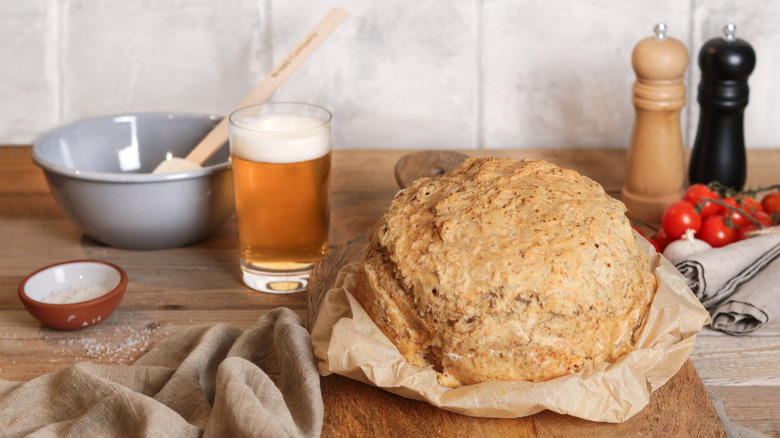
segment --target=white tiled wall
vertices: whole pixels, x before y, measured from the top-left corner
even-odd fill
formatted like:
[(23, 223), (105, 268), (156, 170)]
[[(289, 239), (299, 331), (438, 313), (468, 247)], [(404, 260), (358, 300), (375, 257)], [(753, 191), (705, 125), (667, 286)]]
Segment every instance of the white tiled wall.
[(633, 121), (631, 51), (638, 41), (651, 35), (655, 23), (666, 22), (672, 35), (687, 45), (691, 59), (686, 79), (690, 97), (681, 117), (686, 146), (693, 144), (698, 116), (696, 89), (699, 80), (698, 51), (705, 41), (721, 35), (721, 28), (730, 21), (738, 25), (738, 36), (752, 43), (759, 61), (750, 81), (750, 103), (745, 114), (745, 139), (750, 148), (779, 147), (780, 53), (780, 2), (769, 0), (517, 0), (339, 0), (169, 0), (0, 0), (0, 144), (29, 143), (44, 130), (85, 117), (134, 111), (177, 111), (226, 115), (333, 5), (348, 9), (352, 15), (282, 87), (272, 100), (298, 100), (322, 104), (334, 112), (334, 140), (337, 148), (490, 148), (626, 146)]

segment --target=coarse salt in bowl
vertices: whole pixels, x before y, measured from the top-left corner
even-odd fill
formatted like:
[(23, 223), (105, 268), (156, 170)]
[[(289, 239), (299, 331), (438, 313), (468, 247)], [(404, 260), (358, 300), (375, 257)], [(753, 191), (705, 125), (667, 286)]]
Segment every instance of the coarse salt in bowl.
[(76, 330), (94, 325), (106, 319), (116, 310), (124, 296), (127, 285), (127, 275), (123, 269), (111, 263), (94, 260), (77, 260), (55, 264), (42, 268), (28, 275), (20, 284), (18, 290), (19, 297), (27, 311), (40, 322), (49, 327), (64, 330)]

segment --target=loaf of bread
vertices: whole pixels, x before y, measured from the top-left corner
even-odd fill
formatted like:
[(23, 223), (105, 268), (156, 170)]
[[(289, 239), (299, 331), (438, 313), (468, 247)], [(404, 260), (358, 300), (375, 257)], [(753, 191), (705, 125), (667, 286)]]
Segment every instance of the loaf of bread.
[(400, 192), (369, 235), (370, 245), (361, 263), (354, 295), (376, 324), (412, 365), (431, 366), (439, 373), (439, 383), (451, 388), (480, 382), (518, 380), (538, 382), (573, 373), (589, 365), (613, 361), (632, 350), (633, 336), (641, 325), (657, 286), (648, 258), (636, 240), (622, 203), (606, 194), (598, 183), (571, 170), (563, 169), (542, 161), (487, 158), (471, 159), (445, 177), (419, 179)]

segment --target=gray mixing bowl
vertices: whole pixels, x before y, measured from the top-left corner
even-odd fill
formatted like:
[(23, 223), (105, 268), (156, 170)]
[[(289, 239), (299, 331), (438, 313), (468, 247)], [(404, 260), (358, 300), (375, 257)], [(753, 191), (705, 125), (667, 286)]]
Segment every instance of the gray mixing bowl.
[(169, 152), (178, 157), (184, 157), (221, 119), (215, 116), (172, 113), (141, 113), (109, 116), (82, 120), (46, 133), (35, 141), (33, 147), (33, 162), (42, 168), (50, 189), (58, 205), (79, 229), (92, 238), (107, 245), (129, 249), (158, 249), (178, 247), (194, 243), (210, 235), (232, 215), (234, 205), (227, 143), (200, 169), (172, 174), (150, 174)]

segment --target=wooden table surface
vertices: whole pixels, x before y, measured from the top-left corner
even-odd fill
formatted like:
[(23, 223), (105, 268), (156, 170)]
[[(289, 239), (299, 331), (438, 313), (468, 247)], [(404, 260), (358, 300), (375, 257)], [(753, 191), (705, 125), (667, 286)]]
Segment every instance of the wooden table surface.
[[(216, 234), (199, 244), (183, 248), (155, 251), (132, 251), (106, 247), (91, 240), (73, 226), (55, 204), (39, 168), (31, 162), (29, 146), (1, 146), (0, 151), (0, 380), (27, 380), (83, 360), (109, 364), (129, 364), (151, 348), (157, 340), (186, 326), (222, 322), (246, 329), (265, 311), (282, 306), (292, 308), (306, 320), (306, 294), (274, 296), (255, 292), (242, 285), (238, 266), (234, 220), (228, 221)], [(704, 327), (698, 338), (691, 359), (703, 383), (723, 399), (729, 420), (771, 436), (780, 436), (780, 321), (774, 321), (757, 333), (746, 337), (733, 337)], [(109, 319), (96, 326), (73, 332), (61, 332), (43, 327), (25, 311), (15, 292), (23, 277), (42, 266), (62, 261), (85, 258), (107, 260), (122, 266), (129, 275), (129, 287), (121, 306)], [(331, 243), (333, 247), (367, 234), (398, 189), (392, 173), (395, 162), (410, 150), (338, 150), (334, 152)], [(600, 182), (611, 195), (620, 197), (626, 153), (621, 149), (556, 149), (552, 150), (495, 150), (463, 151), (470, 155), (544, 159), (581, 172)], [(748, 187), (780, 182), (780, 150), (750, 150)]]

